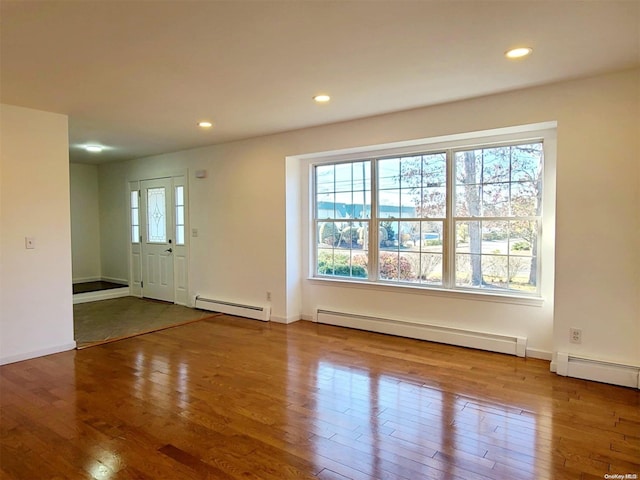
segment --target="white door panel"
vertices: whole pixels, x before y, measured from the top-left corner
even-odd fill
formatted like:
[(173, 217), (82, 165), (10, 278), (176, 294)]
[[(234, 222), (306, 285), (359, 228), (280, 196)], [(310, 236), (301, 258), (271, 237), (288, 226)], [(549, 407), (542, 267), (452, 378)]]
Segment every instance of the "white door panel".
[(142, 259), (143, 285), (142, 292), (144, 297), (173, 302), (175, 301), (173, 262), (173, 195), (172, 182), (170, 178), (146, 180), (141, 182), (142, 217), (141, 222), (142, 244)]

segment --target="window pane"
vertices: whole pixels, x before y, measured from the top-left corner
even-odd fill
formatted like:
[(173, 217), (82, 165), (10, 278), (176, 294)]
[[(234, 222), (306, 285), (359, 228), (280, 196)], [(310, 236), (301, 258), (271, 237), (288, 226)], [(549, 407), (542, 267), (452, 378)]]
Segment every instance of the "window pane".
[(400, 214), (399, 216), (402, 218), (416, 218), (417, 216), (416, 210), (421, 206), (421, 192), (419, 188), (417, 189), (404, 189), (400, 190), (400, 199), (401, 203)]
[(176, 209), (176, 224), (179, 225), (183, 225), (185, 224), (184, 217), (184, 207), (182, 206), (177, 206)]
[(316, 193), (334, 192), (334, 165), (322, 165), (315, 167), (316, 189)]
[(160, 187), (158, 188), (151, 188), (147, 190), (147, 195), (148, 201), (147, 210), (148, 240), (149, 242), (166, 243), (166, 220), (165, 187)]
[(483, 198), (481, 214), (483, 216), (509, 216), (509, 183), (494, 183), (492, 184), (487, 184), (483, 186)]
[(456, 254), (455, 259), (455, 282), (456, 286), (469, 287), (477, 287), (481, 286), (482, 277), (481, 274), (481, 255)]
[(419, 277), (422, 283), (433, 285), (442, 285), (442, 271), (443, 265), (442, 258), (442, 254), (432, 253), (425, 254), (422, 254), (419, 273)]
[(508, 286), (508, 257), (505, 255), (483, 255), (481, 260), (482, 272), (482, 277), (483, 287), (506, 289)]
[(456, 184), (461, 185), (480, 184), (482, 176), (482, 150), (469, 150), (471, 151), (456, 152), (455, 157)]
[(389, 159), (379, 160), (377, 164), (378, 172), (378, 189), (396, 189), (400, 187), (400, 158), (395, 158), (393, 159)]
[(430, 187), (434, 187), (438, 186), (442, 187), (446, 186), (446, 153), (433, 153), (435, 154), (423, 155), (423, 170), (424, 186)]
[(511, 254), (523, 256), (530, 256), (535, 255), (535, 250), (537, 249), (538, 221), (511, 221), (510, 224), (509, 249)]
[(423, 189), (423, 201), (420, 209), (418, 209), (418, 217), (444, 218), (446, 215), (446, 187), (428, 187)]
[(320, 219), (331, 218), (335, 218), (335, 197), (333, 193), (322, 193), (317, 195), (316, 208), (316, 218)]
[(371, 162), (367, 161), (356, 162), (332, 165), (320, 165), (315, 167), (316, 197), (316, 219), (326, 219), (369, 218), (371, 213), (371, 184), (370, 180)]
[(398, 218), (401, 216), (400, 211), (400, 189), (395, 189), (393, 190), (380, 190), (378, 197), (378, 216), (382, 218)]
[(506, 146), (507, 147), (501, 147), (486, 149), (482, 150), (482, 183), (487, 183), (508, 182), (510, 179), (510, 147)]
[(353, 189), (352, 178), (352, 166), (351, 162), (346, 164), (339, 164), (335, 166), (335, 192), (351, 191)]
[(456, 185), (455, 190), (455, 196), (456, 200), (455, 207), (455, 215), (459, 217), (473, 217), (480, 216), (481, 212), (480, 207), (481, 189), (480, 185)]
[(511, 187), (511, 215), (516, 216), (535, 216), (540, 215), (539, 205), (541, 207), (542, 193), (534, 182), (521, 182), (519, 183), (513, 183)]
[(182, 186), (177, 186), (175, 190), (176, 195), (175, 202), (177, 206), (185, 205), (184, 204), (184, 187)]
[(130, 192), (131, 210), (131, 243), (139, 243), (140, 239), (139, 228), (139, 190), (135, 190)]
[(481, 240), (480, 221), (474, 221), (468, 222), (456, 222), (456, 251), (462, 253), (468, 253), (481, 254)]
[(367, 278), (368, 253), (367, 249), (368, 235), (368, 223), (364, 222), (318, 222), (318, 233), (317, 256), (316, 274), (320, 275), (339, 276), (357, 278)]
[(395, 221), (384, 221), (379, 223), (379, 231), (378, 235), (379, 245), (381, 249), (389, 249), (398, 250), (398, 243), (397, 236), (399, 229), (399, 222)]
[(370, 182), (371, 166), (371, 161), (365, 161), (363, 162), (357, 162), (353, 164), (353, 190), (370, 190), (371, 180)]
[(509, 222), (503, 221), (485, 221), (481, 223), (482, 248), (481, 249), (483, 254), (508, 254), (509, 234)]
[(511, 182), (524, 181), (535, 182), (542, 177), (543, 153), (543, 143), (534, 143), (536, 144), (518, 145), (511, 147)]
[(443, 253), (443, 221), (435, 221), (433, 222), (421, 222), (421, 249), (423, 252), (436, 253)]
[(176, 244), (179, 245), (184, 245), (185, 242), (184, 227), (183, 225), (177, 225), (176, 228)]

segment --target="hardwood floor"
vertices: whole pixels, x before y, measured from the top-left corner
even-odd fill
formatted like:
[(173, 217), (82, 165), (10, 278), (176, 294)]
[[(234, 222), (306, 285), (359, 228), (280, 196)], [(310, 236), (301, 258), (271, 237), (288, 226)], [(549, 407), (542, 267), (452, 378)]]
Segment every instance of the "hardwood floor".
[(555, 376), (546, 362), (302, 322), (287, 326), (221, 316), (191, 324), (84, 350), (73, 351), (0, 367), (0, 477), (8, 479), (82, 478), (117, 479), (346, 479), (604, 479), (606, 474), (640, 474), (640, 391)]

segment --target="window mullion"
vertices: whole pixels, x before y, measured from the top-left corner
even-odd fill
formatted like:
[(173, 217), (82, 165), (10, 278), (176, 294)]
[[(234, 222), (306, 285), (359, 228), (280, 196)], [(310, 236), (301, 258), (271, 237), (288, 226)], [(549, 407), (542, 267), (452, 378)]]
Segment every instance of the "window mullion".
[(369, 238), (368, 273), (368, 277), (370, 281), (377, 281), (378, 279), (379, 238), (378, 215), (378, 192), (377, 169), (377, 159), (372, 159), (370, 164), (371, 192), (371, 212), (369, 222)]
[(455, 222), (453, 218), (454, 212), (454, 200), (455, 176), (454, 153), (450, 148), (446, 153), (446, 213), (443, 228), (445, 235), (445, 241), (443, 245), (443, 266), (443, 286), (446, 288), (452, 288), (454, 284), (455, 268)]

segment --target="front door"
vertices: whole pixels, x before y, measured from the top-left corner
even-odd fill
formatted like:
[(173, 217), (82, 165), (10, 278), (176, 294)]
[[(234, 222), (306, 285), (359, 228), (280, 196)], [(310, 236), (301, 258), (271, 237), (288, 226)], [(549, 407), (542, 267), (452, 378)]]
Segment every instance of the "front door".
[(173, 207), (173, 193), (171, 177), (151, 180), (145, 180), (140, 182), (141, 198), (141, 212), (144, 217), (141, 222), (141, 265), (143, 286), (142, 291), (144, 297), (171, 302), (175, 302), (174, 279), (174, 264), (173, 253), (175, 248), (173, 234), (174, 230)]

